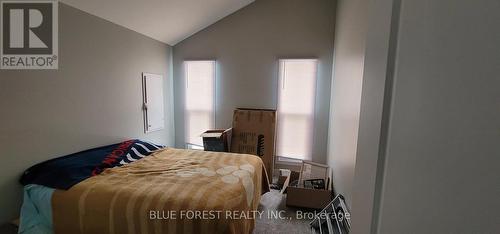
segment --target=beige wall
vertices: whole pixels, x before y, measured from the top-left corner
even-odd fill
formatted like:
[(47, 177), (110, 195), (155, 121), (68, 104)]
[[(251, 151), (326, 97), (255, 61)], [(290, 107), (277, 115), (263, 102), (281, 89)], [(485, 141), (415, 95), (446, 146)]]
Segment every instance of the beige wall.
[[(75, 9), (60, 3), (59, 70), (36, 70), (32, 71), (20, 70), (0, 70), (0, 137), (2, 166), (0, 172), (0, 222), (2, 223), (18, 216), (22, 194), (22, 189), (18, 182), (21, 173), (31, 165), (48, 159), (93, 147), (113, 143), (128, 138), (146, 138), (162, 144), (173, 145), (173, 120), (170, 114), (172, 89), (169, 76), (171, 47), (114, 24)], [(142, 71), (163, 74), (165, 78), (165, 91), (166, 129), (149, 134), (143, 134), (141, 75)]]
[(318, 57), (319, 61), (319, 69), (317, 85), (315, 127), (313, 160), (317, 162), (326, 163), (326, 156), (329, 112), (334, 26), (334, 0), (258, 0), (253, 3), (203, 30), (174, 46), (173, 55), (175, 98), (176, 146), (184, 147), (184, 120), (183, 116), (184, 92), (183, 61), (187, 59), (217, 59), (217, 75), (216, 128), (226, 128), (231, 126), (233, 110), (238, 107), (267, 108), (277, 108), (278, 58)]
[(330, 106), (331, 105), (328, 148), (328, 163), (332, 169), (334, 186), (335, 192), (344, 195), (348, 203), (351, 204), (352, 198), (352, 186), (354, 177), (359, 121), (365, 50), (365, 45), (367, 25), (368, 0), (339, 0), (337, 4), (335, 43), (334, 46), (334, 72), (333, 76)]

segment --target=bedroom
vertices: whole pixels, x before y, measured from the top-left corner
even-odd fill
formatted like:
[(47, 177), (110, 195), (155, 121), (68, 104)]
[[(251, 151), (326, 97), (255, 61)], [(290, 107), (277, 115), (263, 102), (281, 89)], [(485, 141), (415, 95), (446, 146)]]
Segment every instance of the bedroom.
[[(498, 1), (489, 0), (469, 2), (444, 1), (288, 0), (87, 1), (61, 0), (50, 9), (13, 5), (17, 1), (2, 1), (2, 67), (0, 71), (2, 166), (0, 181), (1, 232), (14, 233), (19, 230), (11, 221), (23, 222), (22, 207), (27, 198), (19, 179), (28, 168), (48, 160), (72, 155), (56, 164), (44, 164), (48, 169), (23, 181), (27, 184), (41, 184), (56, 190), (48, 190), (53, 205), (42, 208), (53, 214), (41, 227), (59, 233), (77, 230), (83, 233), (155, 232), (159, 233), (198, 232), (203, 225), (221, 226), (207, 232), (257, 233), (310, 231), (310, 210), (285, 205), (291, 196), (275, 189), (284, 186), (281, 180), (301, 171), (303, 161), (329, 166), (325, 188), (329, 201), (340, 193), (353, 216), (352, 233), (494, 233), (500, 230), (497, 210), (500, 206), (498, 185), (498, 146), (499, 54)], [(259, 114), (270, 110), (275, 116), (269, 135), (271, 152), (260, 158), (204, 151), (200, 134), (207, 130), (233, 128), (234, 133), (238, 132), (235, 116), (237, 108), (256, 109)], [(92, 186), (100, 187), (90, 194), (88, 209), (114, 210), (116, 225), (94, 221), (86, 227), (75, 217), (100, 216), (91, 212), (81, 216), (65, 206), (80, 205), (70, 193)], [(157, 174), (132, 181), (117, 180), (115, 186), (92, 184), (99, 178), (116, 174), (134, 175), (134, 171), (174, 170), (173, 174)], [(52, 56), (38, 58), (55, 59), (55, 63), (28, 64), (3, 62), (38, 54), (49, 44)], [(82, 177), (69, 167), (83, 158), (104, 162)], [(219, 217), (221, 203), (236, 198), (232, 223)], [(461, 202), (476, 204), (468, 211), (475, 214), (469, 224), (460, 221)], [(173, 183), (170, 196), (150, 196), (151, 201), (143, 201), (149, 192), (160, 194), (163, 184)], [(36, 28), (46, 26), (46, 10), (52, 10), (51, 34), (40, 33)], [(213, 200), (214, 209), (199, 209), (191, 199)], [(175, 205), (195, 208), (186, 210), (168, 206), (171, 197), (187, 198)], [(114, 193), (102, 194), (109, 189), (137, 189), (114, 198)], [(114, 207), (105, 207), (96, 198), (114, 200)], [(232, 186), (238, 187), (231, 193), (209, 196)], [(155, 106), (144, 101), (148, 94), (160, 101)], [(79, 152), (105, 146), (91, 154), (73, 155)], [(296, 201), (306, 203), (315, 198), (303, 196)], [(40, 52), (24, 53), (25, 46)], [(137, 153), (128, 158), (133, 144)], [(135, 208), (148, 215), (138, 217)], [(158, 217), (148, 224), (149, 214)], [(16, 32), (16, 19), (23, 22)], [(222, 179), (211, 187), (214, 177)], [(268, 193), (265, 184), (274, 184)], [(125, 205), (127, 196), (134, 202)], [(30, 233), (28, 227), (18, 232)], [(189, 165), (204, 164), (194, 169)], [(233, 142), (241, 135), (233, 134)]]

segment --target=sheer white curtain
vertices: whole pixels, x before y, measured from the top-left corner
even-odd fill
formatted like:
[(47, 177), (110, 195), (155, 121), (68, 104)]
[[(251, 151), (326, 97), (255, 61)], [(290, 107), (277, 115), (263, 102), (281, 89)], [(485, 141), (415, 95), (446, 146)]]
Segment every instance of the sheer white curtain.
[(206, 60), (204, 61), (184, 61), (185, 77), (185, 141), (188, 148), (196, 148), (203, 145), (200, 134), (209, 129), (213, 129), (215, 126), (215, 115), (214, 111), (215, 107), (215, 60)]
[(317, 59), (283, 59), (279, 61), (279, 82), (277, 136), (277, 156), (285, 157), (304, 160), (311, 160), (314, 124), (314, 117), (315, 95), (317, 71)]

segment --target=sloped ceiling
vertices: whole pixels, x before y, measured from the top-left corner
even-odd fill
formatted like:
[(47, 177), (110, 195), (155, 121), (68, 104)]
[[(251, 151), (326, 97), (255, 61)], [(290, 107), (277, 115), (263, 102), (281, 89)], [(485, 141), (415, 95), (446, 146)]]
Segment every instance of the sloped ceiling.
[(256, 0), (61, 0), (61, 2), (117, 24), (160, 41), (164, 42), (170, 45), (174, 45), (193, 34), (251, 3)]

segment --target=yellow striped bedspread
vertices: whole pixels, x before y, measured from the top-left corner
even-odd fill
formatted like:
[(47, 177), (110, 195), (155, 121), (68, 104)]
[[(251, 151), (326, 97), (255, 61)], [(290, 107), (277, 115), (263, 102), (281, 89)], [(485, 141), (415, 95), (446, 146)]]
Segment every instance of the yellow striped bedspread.
[(66, 191), (59, 190), (55, 191), (52, 200), (54, 233), (61, 233), (159, 233), (251, 233), (256, 222), (252, 215), (258, 207), (261, 194), (267, 191), (268, 183), (262, 161), (259, 157), (251, 155), (200, 151), (166, 148), (135, 162), (119, 167), (108, 169), (98, 175), (83, 181)]

